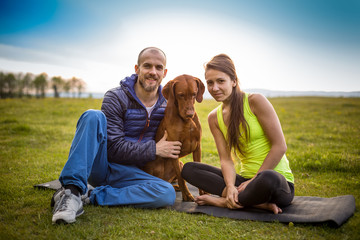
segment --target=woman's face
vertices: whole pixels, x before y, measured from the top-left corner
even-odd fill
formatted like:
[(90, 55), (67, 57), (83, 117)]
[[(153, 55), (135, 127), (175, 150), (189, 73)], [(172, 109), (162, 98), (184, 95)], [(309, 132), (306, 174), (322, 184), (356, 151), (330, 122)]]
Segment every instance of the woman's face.
[(236, 85), (236, 81), (235, 80), (231, 80), (229, 76), (225, 73), (217, 70), (212, 69), (208, 69), (205, 73), (205, 77), (207, 85), (207, 88), (209, 92), (215, 100), (219, 102), (223, 102), (227, 100), (231, 94), (233, 89)]

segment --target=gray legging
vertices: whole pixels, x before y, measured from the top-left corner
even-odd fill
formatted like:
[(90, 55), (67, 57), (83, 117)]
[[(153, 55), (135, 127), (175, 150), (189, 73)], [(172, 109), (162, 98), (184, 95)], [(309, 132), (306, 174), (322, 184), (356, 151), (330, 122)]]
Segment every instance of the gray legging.
[[(273, 170), (265, 170), (258, 174), (252, 182), (248, 184), (245, 190), (239, 193), (238, 198), (240, 204), (244, 206), (251, 206), (269, 202), (275, 204), (281, 208), (290, 204), (294, 196), (294, 184), (285, 180), (283, 175)], [(181, 175), (184, 179), (191, 184), (209, 193), (221, 196), (223, 191), (226, 186), (221, 170), (221, 169), (203, 163), (193, 162), (189, 162), (184, 165)], [(236, 177), (235, 186), (239, 186), (243, 182), (249, 180), (237, 174)]]

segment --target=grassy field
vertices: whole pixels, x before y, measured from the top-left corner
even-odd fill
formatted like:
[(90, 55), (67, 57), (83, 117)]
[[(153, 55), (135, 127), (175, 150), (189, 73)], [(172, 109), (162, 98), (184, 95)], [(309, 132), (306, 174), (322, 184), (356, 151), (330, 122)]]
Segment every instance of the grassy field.
[[(308, 196), (331, 197), (350, 194), (355, 195), (357, 211), (342, 227), (336, 229), (324, 224), (315, 225), (309, 224), (300, 224), (290, 225), (279, 223), (269, 223), (250, 221), (239, 221), (202, 215), (192, 215), (164, 209), (156, 210), (137, 209), (126, 207), (105, 207), (85, 206), (85, 214), (78, 218), (76, 223), (71, 225), (51, 225), (52, 210), (49, 202), (54, 191), (34, 189), (32, 185), (57, 179), (67, 158), (77, 120), (82, 112), (90, 108), (100, 109), (101, 99), (26, 99), (0, 100), (0, 239), (185, 239), (360, 239), (360, 139), (360, 98), (328, 98), (294, 97), (292, 98), (270, 98), (278, 114), (282, 124), (288, 147), (287, 155), (295, 177), (295, 196)], [(207, 114), (219, 104), (211, 100), (207, 100), (196, 106), (203, 128), (202, 148), (203, 162), (219, 166), (216, 148), (207, 125)], [(184, 161), (192, 160), (187, 156)]]

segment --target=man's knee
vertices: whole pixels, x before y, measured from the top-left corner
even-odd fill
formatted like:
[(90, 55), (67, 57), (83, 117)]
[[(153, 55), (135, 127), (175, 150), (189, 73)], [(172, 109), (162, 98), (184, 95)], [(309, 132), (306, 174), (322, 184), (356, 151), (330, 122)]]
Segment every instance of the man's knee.
[(99, 124), (102, 126), (106, 126), (106, 117), (102, 111), (98, 110), (89, 109), (82, 114), (78, 121), (77, 126), (77, 127), (82, 126), (96, 126)]
[(156, 203), (156, 208), (159, 207), (161, 207), (170, 206), (174, 204), (176, 197), (176, 193), (173, 186), (169, 183), (164, 181), (161, 185), (160, 188), (162, 188), (158, 191), (157, 198), (155, 201)]
[(106, 119), (106, 118), (103, 112), (99, 110), (90, 109), (86, 111), (85, 111), (80, 118), (88, 120), (88, 121), (93, 119), (96, 120), (102, 120)]
[(161, 182), (152, 183), (152, 184), (148, 186), (146, 191), (147, 193), (146, 199), (143, 199), (147, 202), (146, 203), (138, 205), (137, 204), (138, 207), (149, 208), (159, 208), (173, 205), (175, 201), (176, 195), (175, 191), (173, 187), (170, 183), (163, 181)]

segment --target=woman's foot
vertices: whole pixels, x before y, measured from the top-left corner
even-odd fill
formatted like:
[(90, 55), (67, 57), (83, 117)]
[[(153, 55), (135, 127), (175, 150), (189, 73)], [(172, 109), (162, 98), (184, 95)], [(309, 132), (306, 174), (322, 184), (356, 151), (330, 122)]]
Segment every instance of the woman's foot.
[(198, 205), (209, 205), (226, 208), (234, 209), (243, 208), (242, 206), (238, 205), (232, 208), (228, 207), (226, 199), (224, 197), (220, 197), (209, 195), (201, 195), (196, 198), (195, 201)]
[(206, 195), (201, 195), (195, 198), (195, 202), (199, 205), (210, 205), (220, 207), (226, 207), (226, 199), (222, 197), (217, 197), (210, 195), (204, 194)]
[[(227, 208), (227, 204), (226, 199), (222, 197), (218, 197), (210, 195), (202, 195), (195, 198), (195, 202), (199, 205), (208, 205), (220, 207)], [(274, 213), (275, 214), (282, 213), (282, 209), (278, 207), (275, 203), (262, 203), (264, 204), (254, 205), (253, 207), (270, 211)]]
[(282, 209), (278, 207), (275, 203), (262, 203), (264, 204), (254, 205), (255, 209), (256, 208), (264, 209), (272, 212), (275, 214), (282, 213)]

